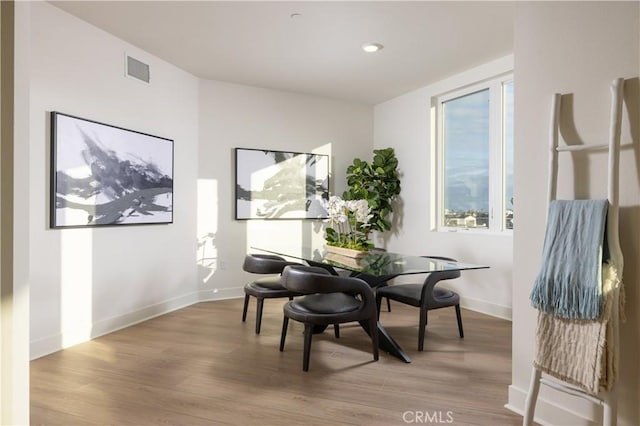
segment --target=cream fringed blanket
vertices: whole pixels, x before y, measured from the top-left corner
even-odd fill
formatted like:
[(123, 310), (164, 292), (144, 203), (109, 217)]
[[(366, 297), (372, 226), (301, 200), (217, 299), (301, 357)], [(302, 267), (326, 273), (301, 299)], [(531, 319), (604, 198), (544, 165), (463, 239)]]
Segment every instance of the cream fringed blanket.
[(604, 308), (601, 317), (596, 320), (583, 320), (562, 318), (539, 312), (536, 336), (536, 355), (534, 363), (539, 370), (559, 379), (577, 386), (594, 396), (601, 389), (610, 389), (617, 375), (617, 357), (611, 337), (613, 330), (611, 321), (613, 309), (614, 292), (620, 291), (620, 306), (624, 300), (620, 278), (615, 267), (606, 263), (602, 265)]

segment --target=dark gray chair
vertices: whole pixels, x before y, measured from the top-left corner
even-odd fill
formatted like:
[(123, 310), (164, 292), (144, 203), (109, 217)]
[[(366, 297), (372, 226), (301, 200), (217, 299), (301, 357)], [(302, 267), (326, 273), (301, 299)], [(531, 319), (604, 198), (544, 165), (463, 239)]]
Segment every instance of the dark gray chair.
[[(428, 274), (424, 282), (420, 284), (404, 284), (392, 285), (379, 288), (376, 293), (376, 303), (379, 316), (381, 303), (381, 299), (384, 298), (420, 308), (419, 332), (418, 341), (418, 350), (423, 351), (425, 331), (427, 323), (427, 313), (430, 310), (453, 306), (455, 308), (460, 338), (464, 337), (462, 322), (459, 303), (459, 295), (452, 291), (444, 289), (436, 288), (436, 286), (440, 281), (458, 278), (461, 274), (460, 271), (439, 271)], [(454, 259), (444, 257), (430, 256), (424, 256), (437, 259), (455, 261)]]
[(289, 265), (296, 265), (297, 263), (287, 261), (280, 256), (264, 254), (249, 254), (244, 257), (243, 270), (250, 273), (257, 274), (267, 274), (272, 276), (259, 278), (244, 286), (245, 295), (242, 321), (245, 322), (247, 314), (250, 296), (256, 297), (257, 302), (255, 333), (260, 335), (264, 299), (271, 298), (289, 298), (290, 301), (297, 294), (284, 288), (281, 284), (281, 274), (284, 268)]
[(378, 346), (377, 317), (374, 292), (366, 282), (356, 278), (332, 275), (323, 268), (306, 266), (289, 266), (284, 269), (282, 277), (282, 285), (290, 291), (304, 295), (286, 303), (283, 308), (284, 316), (280, 347), (280, 352), (284, 349), (289, 319), (302, 322), (304, 327), (303, 371), (308, 371), (312, 338), (314, 326), (323, 326), (358, 321), (368, 332), (371, 338), (374, 362), (379, 359)]

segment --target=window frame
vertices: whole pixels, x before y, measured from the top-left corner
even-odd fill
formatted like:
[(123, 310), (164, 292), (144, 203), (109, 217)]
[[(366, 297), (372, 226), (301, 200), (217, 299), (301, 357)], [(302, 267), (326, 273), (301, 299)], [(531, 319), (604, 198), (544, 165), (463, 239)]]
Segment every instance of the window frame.
[[(435, 208), (434, 212), (436, 231), (441, 232), (459, 232), (485, 234), (497, 234), (512, 235), (513, 229), (506, 229), (506, 216), (507, 204), (505, 199), (506, 191), (506, 124), (504, 113), (505, 100), (504, 95), (504, 85), (514, 81), (513, 72), (508, 72), (485, 80), (464, 86), (442, 94), (435, 97), (435, 152), (436, 156), (435, 167)], [(445, 170), (444, 147), (444, 104), (449, 101), (483, 91), (489, 89), (489, 224), (488, 228), (473, 228), (446, 226), (444, 222)]]

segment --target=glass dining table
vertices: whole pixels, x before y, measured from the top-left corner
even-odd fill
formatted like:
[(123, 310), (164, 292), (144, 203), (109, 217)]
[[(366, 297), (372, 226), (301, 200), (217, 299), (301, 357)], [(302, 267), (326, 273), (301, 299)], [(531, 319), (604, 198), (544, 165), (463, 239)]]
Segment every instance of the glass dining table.
[[(338, 275), (340, 270), (347, 271), (349, 276), (360, 278), (369, 284), (374, 289), (380, 286), (386, 285), (389, 280), (402, 275), (423, 274), (445, 271), (458, 271), (482, 269), (486, 269), (490, 266), (472, 264), (427, 257), (402, 254), (376, 249), (372, 249), (357, 258), (351, 258), (328, 252), (324, 244), (320, 246), (278, 246), (268, 247), (264, 245), (251, 247), (253, 249), (290, 258), (301, 260), (309, 265), (324, 268), (332, 274)], [(382, 350), (408, 363), (412, 361), (406, 353), (378, 321), (379, 346)], [(364, 325), (365, 332), (370, 333)]]

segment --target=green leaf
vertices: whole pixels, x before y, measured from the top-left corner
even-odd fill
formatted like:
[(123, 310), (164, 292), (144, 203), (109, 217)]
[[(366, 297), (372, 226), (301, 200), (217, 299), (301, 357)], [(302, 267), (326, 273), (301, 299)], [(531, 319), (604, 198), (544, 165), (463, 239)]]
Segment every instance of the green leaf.
[(400, 174), (398, 170), (398, 161), (392, 147), (373, 150), (373, 159), (371, 164), (356, 157), (347, 169), (347, 184), (350, 188), (344, 192), (343, 198), (349, 200), (366, 199), (371, 209), (372, 219), (370, 223), (370, 230), (383, 231), (391, 229), (391, 223), (388, 219), (393, 210), (392, 203), (401, 192), (400, 179)]

